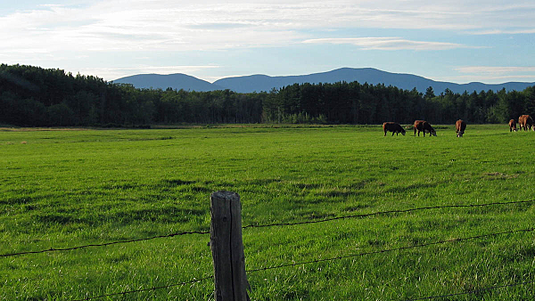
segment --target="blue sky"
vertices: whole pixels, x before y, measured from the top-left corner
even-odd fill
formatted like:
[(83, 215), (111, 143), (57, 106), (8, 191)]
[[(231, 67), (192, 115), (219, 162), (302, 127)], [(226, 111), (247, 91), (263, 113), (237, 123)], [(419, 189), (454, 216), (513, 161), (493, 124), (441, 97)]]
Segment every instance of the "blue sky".
[(103, 0), (18, 0), (20, 1), (0, 1), (0, 63), (32, 65), (47, 68), (59, 68), (74, 74), (94, 75), (109, 80), (140, 73), (184, 73), (212, 82), (223, 77), (258, 74), (275, 75), (300, 75), (327, 71), (343, 67), (359, 68), (370, 67), (390, 72), (415, 74), (439, 81), (499, 83), (512, 81), (535, 82), (535, 0), (510, 1), (467, 1), (445, 0), (440, 2), (419, 0), (387, 1), (298, 1), (224, 1)]

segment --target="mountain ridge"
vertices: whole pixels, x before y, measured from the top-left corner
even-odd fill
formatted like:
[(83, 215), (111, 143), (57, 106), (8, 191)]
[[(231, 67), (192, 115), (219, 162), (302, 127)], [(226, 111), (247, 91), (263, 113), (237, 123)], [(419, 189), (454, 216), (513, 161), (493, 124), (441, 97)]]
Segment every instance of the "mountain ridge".
[(201, 92), (228, 89), (240, 93), (247, 93), (277, 90), (288, 85), (309, 83), (313, 84), (343, 82), (352, 82), (356, 81), (362, 84), (366, 83), (375, 85), (382, 84), (386, 86), (393, 86), (405, 90), (411, 90), (415, 88), (420, 92), (424, 93), (428, 87), (432, 87), (435, 93), (441, 93), (448, 89), (455, 93), (488, 91), (489, 90), (498, 91), (504, 88), (508, 91), (514, 90), (521, 91), (530, 86), (534, 87), (535, 83), (523, 82), (509, 82), (498, 84), (487, 84), (479, 82), (473, 82), (465, 84), (460, 84), (449, 82), (435, 81), (418, 75), (388, 72), (373, 68), (354, 68), (345, 67), (329, 71), (304, 75), (278, 76), (270, 76), (262, 74), (258, 74), (223, 78), (215, 81), (213, 83), (181, 73), (167, 75), (151, 74), (141, 74), (120, 78), (111, 82), (132, 84), (137, 88), (181, 89)]
[(203, 92), (217, 90), (224, 90), (226, 89), (209, 82), (186, 74), (180, 73), (165, 75), (151, 73), (149, 74), (139, 74), (120, 78), (112, 81), (113, 83), (132, 84), (134, 87), (142, 89), (148, 89), (152, 88), (157, 89), (165, 89), (170, 88), (179, 90), (182, 89), (188, 91), (194, 91)]

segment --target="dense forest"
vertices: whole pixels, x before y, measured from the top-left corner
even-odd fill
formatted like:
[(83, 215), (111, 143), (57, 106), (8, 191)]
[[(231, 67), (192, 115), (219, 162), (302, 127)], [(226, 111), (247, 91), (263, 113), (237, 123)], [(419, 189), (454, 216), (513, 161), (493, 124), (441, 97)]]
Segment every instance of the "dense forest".
[(470, 123), (504, 123), (523, 114), (535, 114), (535, 86), (521, 91), (476, 91), (460, 94), (447, 90), (438, 94), (429, 87), (424, 94), (414, 89), (410, 91), (390, 86), (340, 82), (331, 84), (296, 84), (267, 92), (242, 94), (227, 90), (207, 92), (201, 92), (166, 89), (137, 89), (130, 85), (109, 83), (98, 77), (71, 74), (59, 69), (44, 69), (39, 67), (1, 64), (0, 69), (0, 124), (22, 126), (145, 126), (153, 124), (168, 124), (191, 123), (200, 124), (223, 123), (288, 123), (379, 124), (385, 121), (393, 121), (410, 124), (416, 119), (425, 119), (434, 124), (451, 124), (460, 118)]

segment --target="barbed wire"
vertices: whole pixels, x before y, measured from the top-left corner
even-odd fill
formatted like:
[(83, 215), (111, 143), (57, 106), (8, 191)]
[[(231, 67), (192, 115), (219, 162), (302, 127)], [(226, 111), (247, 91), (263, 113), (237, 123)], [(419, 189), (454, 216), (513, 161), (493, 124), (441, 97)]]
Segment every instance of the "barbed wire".
[(60, 251), (67, 251), (87, 248), (94, 247), (100, 247), (118, 244), (121, 244), (135, 242), (146, 241), (161, 238), (167, 238), (177, 236), (193, 234), (209, 234), (209, 231), (189, 231), (185, 232), (174, 233), (165, 235), (160, 235), (151, 237), (134, 239), (102, 243), (100, 244), (93, 244), (62, 248), (52, 248), (43, 250), (35, 251), (27, 251), (14, 253), (4, 254), (0, 254), (0, 257), (8, 257), (24, 255), (29, 254), (36, 254), (49, 252)]
[(526, 229), (521, 229), (498, 232), (479, 235), (470, 237), (460, 238), (455, 238), (427, 243), (388, 249), (379, 250), (333, 257), (301, 262), (296, 262), (287, 264), (283, 264), (276, 266), (266, 267), (248, 270), (245, 272), (254, 272), (263, 271), (282, 268), (287, 267), (317, 263), (351, 258), (364, 256), (369, 255), (380, 254), (389, 252), (420, 248), (435, 245), (447, 243), (466, 241), (507, 234), (513, 234), (525, 232), (531, 232), (535, 231), (535, 228), (528, 228)]
[[(526, 229), (521, 229), (506, 231), (492, 233), (462, 238), (456, 238), (421, 244), (381, 250), (345, 255), (329, 258), (318, 259), (309, 261), (288, 263), (276, 266), (266, 267), (246, 270), (247, 273), (251, 273), (301, 265), (313, 264), (322, 262), (339, 260), (351, 258), (397, 251), (420, 248), (435, 245), (447, 243), (466, 241), (501, 235), (509, 234), (533, 232), (535, 228), (530, 228)], [(203, 281), (214, 278), (214, 276), (208, 276), (203, 278), (186, 281), (176, 284), (134, 290), (102, 295), (82, 299), (70, 300), (73, 301), (83, 301), (99, 299), (110, 297), (157, 290), (169, 288)], [(432, 299), (439, 298), (443, 298), (480, 292), (481, 291), (515, 286), (525, 284), (534, 283), (532, 282), (526, 282), (517, 284), (498, 286), (459, 293), (437, 296), (432, 296), (405, 300), (407, 301)]]
[(472, 208), (492, 206), (501, 205), (509, 205), (527, 203), (535, 203), (535, 198), (534, 200), (530, 200), (507, 202), (497, 202), (481, 204), (451, 205), (434, 206), (430, 206), (406, 209), (393, 210), (369, 213), (363, 214), (359, 214), (335, 217), (318, 220), (297, 222), (275, 223), (270, 224), (258, 225), (253, 224), (241, 227), (244, 229), (249, 228), (261, 228), (279, 226), (290, 226), (321, 223), (351, 218), (363, 218), (380, 215), (400, 213), (407, 213), (416, 211), (438, 209), (463, 208)]
[(162, 289), (172, 288), (173, 287), (185, 285), (199, 282), (214, 278), (214, 276), (208, 276), (199, 279), (195, 279), (190, 281), (185, 281), (180, 283), (163, 286), (154, 287), (134, 290), (121, 292), (117, 293), (106, 294), (97, 296), (89, 297), (81, 299), (71, 299), (71, 301), (83, 301), (99, 299), (130, 294), (135, 293), (139, 293), (157, 290)]
[[(406, 213), (424, 210), (459, 208), (472, 208), (502, 205), (510, 205), (535, 202), (535, 198), (534, 200), (517, 201), (509, 202), (497, 202), (481, 204), (453, 205), (430, 206), (406, 209), (393, 210), (361, 214), (342, 216), (317, 220), (309, 221), (265, 224), (263, 225), (250, 224), (242, 227), (242, 229), (253, 228), (260, 228), (284, 226), (293, 226), (309, 224), (314, 224), (352, 218), (363, 218), (380, 215), (402, 213)], [(0, 254), (0, 258), (5, 257), (10, 257), (31, 254), (35, 254), (60, 251), (68, 251), (93, 247), (100, 247), (112, 245), (152, 240), (162, 238), (168, 238), (176, 236), (192, 234), (209, 234), (211, 231), (185, 231), (187, 232), (182, 232), (137, 239), (126, 240), (96, 244), (92, 244), (72, 247), (60, 248), (53, 248), (35, 251), (28, 251), (4, 254)]]
[(522, 285), (533, 284), (535, 283), (535, 281), (528, 281), (526, 282), (516, 283), (512, 284), (495, 286), (477, 289), (459, 293), (455, 293), (444, 295), (442, 295), (423, 297), (409, 299), (405, 299), (405, 301), (430, 300), (433, 299), (441, 298), (445, 298), (458, 296), (472, 294), (476, 294), (481, 292), (493, 290), (498, 289), (513, 287)]

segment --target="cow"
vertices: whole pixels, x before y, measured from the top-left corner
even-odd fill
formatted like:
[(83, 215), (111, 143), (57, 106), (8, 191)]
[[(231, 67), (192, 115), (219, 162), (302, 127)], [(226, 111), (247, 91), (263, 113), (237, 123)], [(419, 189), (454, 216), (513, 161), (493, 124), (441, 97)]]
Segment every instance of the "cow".
[(529, 115), (521, 115), (518, 122), (520, 126), (520, 130), (524, 129), (524, 131), (528, 131), (533, 129), (535, 132), (535, 128), (533, 126), (533, 120), (531, 116)]
[(423, 133), (424, 138), (427, 131), (431, 135), (437, 136), (436, 132), (433, 128), (427, 121), (421, 120), (416, 120), (414, 123), (414, 134), (415, 136), (418, 131), (418, 137), (421, 131)]
[(525, 123), (525, 116), (527, 115), (522, 115), (518, 118), (518, 121), (519, 125), (521, 131)]
[(464, 133), (466, 128), (466, 123), (462, 120), (460, 119), (456, 121), (456, 129), (457, 137), (462, 137)]
[(517, 130), (516, 125), (516, 121), (515, 119), (511, 119), (509, 122), (510, 132), (516, 132)]
[(405, 136), (406, 132), (399, 123), (391, 122), (385, 122), (384, 121), (383, 126), (384, 135), (385, 137), (388, 131), (392, 132), (392, 137), (395, 133), (397, 135), (400, 133)]
[(527, 115), (525, 124), (526, 128), (530, 128), (528, 129), (535, 131), (534, 121), (530, 115)]

